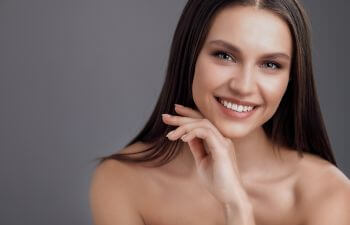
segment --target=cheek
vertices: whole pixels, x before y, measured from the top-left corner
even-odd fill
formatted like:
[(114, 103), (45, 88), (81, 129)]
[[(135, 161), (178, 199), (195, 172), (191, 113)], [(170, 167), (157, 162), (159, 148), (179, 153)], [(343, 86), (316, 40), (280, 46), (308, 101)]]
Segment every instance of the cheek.
[(206, 60), (202, 59), (199, 58), (196, 65), (193, 82), (192, 88), (194, 100), (197, 101), (204, 100), (203, 97), (207, 98), (208, 97), (214, 93), (215, 88), (217, 88), (220, 84), (220, 79), (218, 79), (218, 71), (216, 67), (212, 64)]
[(273, 111), (277, 110), (277, 109), (282, 98), (286, 90), (288, 83), (288, 75), (283, 76), (277, 75), (280, 77), (274, 77), (263, 82), (262, 83), (262, 89), (263, 97), (267, 106), (273, 108)]

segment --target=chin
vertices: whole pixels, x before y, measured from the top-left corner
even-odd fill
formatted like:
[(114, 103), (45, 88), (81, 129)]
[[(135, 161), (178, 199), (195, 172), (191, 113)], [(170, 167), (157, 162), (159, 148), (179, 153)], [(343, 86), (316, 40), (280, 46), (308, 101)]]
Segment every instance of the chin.
[(234, 139), (238, 139), (243, 138), (247, 136), (253, 132), (253, 130), (251, 127), (243, 126), (245, 124), (239, 125), (234, 125), (230, 124), (223, 125), (221, 124), (218, 126), (217, 127), (222, 135), (227, 138)]

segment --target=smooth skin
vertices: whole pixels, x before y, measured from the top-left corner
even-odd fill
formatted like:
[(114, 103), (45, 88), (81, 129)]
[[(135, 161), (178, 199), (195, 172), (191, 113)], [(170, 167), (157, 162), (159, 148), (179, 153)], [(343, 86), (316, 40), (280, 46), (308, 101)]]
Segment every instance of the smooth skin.
[[(169, 139), (174, 140), (180, 138), (185, 142), (187, 142), (194, 157), (198, 174), (203, 184), (216, 199), (222, 204), (225, 215), (226, 224), (244, 224), (255, 225), (254, 218), (251, 204), (247, 194), (244, 190), (237, 166), (233, 142), (229, 139), (224, 137), (209, 120), (206, 119), (197, 111), (188, 108), (189, 117), (171, 116), (167, 114), (163, 114), (163, 119), (167, 124), (180, 127), (166, 135)], [(181, 106), (177, 106), (179, 109)], [(183, 109), (182, 111), (187, 111)]]
[[(215, 224), (242, 225), (327, 225), (331, 224), (350, 225), (350, 183), (348, 178), (338, 169), (327, 161), (306, 152), (302, 158), (298, 156), (297, 151), (283, 147), (279, 156), (273, 154), (271, 143), (263, 131), (262, 126), (276, 111), (287, 87), (290, 76), (290, 58), (293, 49), (290, 31), (284, 21), (271, 12), (251, 7), (237, 6), (223, 9), (216, 17), (197, 60), (193, 85), (193, 98), (199, 111), (186, 107), (175, 107), (177, 115), (163, 116), (164, 123), (178, 127), (168, 138), (173, 141), (182, 139), (181, 154), (163, 167), (149, 168), (141, 164), (132, 164), (111, 160), (106, 161), (96, 169), (91, 183), (90, 198), (92, 213), (96, 225), (111, 225), (124, 224), (139, 225), (143, 224), (152, 225), (211, 225)], [(219, 104), (213, 96), (233, 97), (258, 104), (256, 112), (249, 118), (241, 120), (225, 117), (219, 109)], [(139, 142), (119, 151), (123, 153), (138, 152), (149, 145)], [(228, 48), (228, 44), (237, 48)]]

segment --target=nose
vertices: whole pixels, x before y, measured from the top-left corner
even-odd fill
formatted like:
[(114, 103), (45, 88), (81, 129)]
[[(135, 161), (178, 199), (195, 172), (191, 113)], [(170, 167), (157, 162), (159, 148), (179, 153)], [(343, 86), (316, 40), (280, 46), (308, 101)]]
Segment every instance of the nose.
[(254, 87), (254, 81), (255, 83), (254, 76), (254, 67), (246, 64), (247, 65), (242, 66), (240, 70), (236, 71), (235, 72), (229, 82), (230, 89), (234, 92), (235, 95), (240, 96), (244, 96), (249, 95), (252, 91)]

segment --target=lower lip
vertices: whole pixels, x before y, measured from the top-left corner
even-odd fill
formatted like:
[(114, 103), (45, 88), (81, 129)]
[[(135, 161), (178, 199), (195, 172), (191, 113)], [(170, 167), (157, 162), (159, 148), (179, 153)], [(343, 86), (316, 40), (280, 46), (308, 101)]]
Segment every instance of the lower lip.
[(229, 117), (235, 119), (244, 119), (249, 117), (255, 112), (258, 107), (259, 106), (255, 106), (253, 109), (253, 110), (245, 112), (237, 112), (227, 108), (222, 104), (219, 102), (220, 100), (216, 98), (216, 101), (219, 105), (219, 107), (224, 114)]

